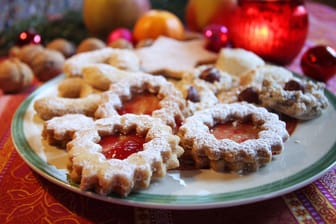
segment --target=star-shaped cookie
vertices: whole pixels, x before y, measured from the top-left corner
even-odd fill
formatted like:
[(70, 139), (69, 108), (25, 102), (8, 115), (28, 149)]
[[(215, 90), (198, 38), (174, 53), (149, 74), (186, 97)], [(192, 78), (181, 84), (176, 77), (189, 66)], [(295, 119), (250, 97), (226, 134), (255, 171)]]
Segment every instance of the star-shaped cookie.
[(146, 72), (154, 74), (162, 74), (169, 77), (176, 78), (181, 78), (183, 73), (187, 71), (192, 71), (194, 67), (201, 64), (214, 63), (217, 58), (217, 54), (207, 50), (204, 48), (205, 43), (205, 39), (197, 39), (185, 41), (180, 41), (166, 37), (162, 36), (156, 39), (152, 45), (148, 47), (140, 48), (136, 49), (135, 52), (138, 56), (141, 64), (141, 68)]

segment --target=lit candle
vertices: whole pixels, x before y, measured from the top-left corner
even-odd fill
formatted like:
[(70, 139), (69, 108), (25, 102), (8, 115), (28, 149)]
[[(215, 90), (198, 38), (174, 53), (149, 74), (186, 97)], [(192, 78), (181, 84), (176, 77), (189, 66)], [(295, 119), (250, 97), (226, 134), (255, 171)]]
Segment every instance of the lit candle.
[(229, 30), (231, 41), (234, 47), (243, 48), (254, 52), (266, 60), (280, 64), (286, 64), (292, 61), (300, 51), (306, 39), (308, 28), (308, 14), (305, 8), (302, 0), (245, 0), (240, 0), (231, 22)]

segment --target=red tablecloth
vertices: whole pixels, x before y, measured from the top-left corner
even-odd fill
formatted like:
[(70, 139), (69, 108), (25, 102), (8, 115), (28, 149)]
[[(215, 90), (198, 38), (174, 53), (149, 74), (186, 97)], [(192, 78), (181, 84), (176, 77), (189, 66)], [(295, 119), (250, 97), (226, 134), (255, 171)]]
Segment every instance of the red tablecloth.
[[(336, 223), (336, 167), (332, 168), (319, 179), (306, 187), (276, 198), (256, 203), (234, 207), (210, 209), (193, 211), (151, 209), (123, 206), (104, 202), (78, 195), (49, 182), (34, 172), (20, 157), (13, 146), (10, 130), (11, 120), (16, 109), (20, 104), (38, 85), (38, 84), (22, 93), (10, 95), (0, 94), (0, 115), (1, 119), (0, 132), (0, 223), (113, 223), (225, 223)], [(308, 3), (307, 7), (310, 13), (310, 31), (306, 45), (302, 51), (303, 52), (309, 47), (321, 43), (328, 44), (336, 48), (336, 11), (326, 6), (314, 3)], [(288, 67), (297, 72), (301, 73), (299, 64), (301, 55)], [(332, 78), (327, 85), (330, 90), (336, 93), (336, 78)]]

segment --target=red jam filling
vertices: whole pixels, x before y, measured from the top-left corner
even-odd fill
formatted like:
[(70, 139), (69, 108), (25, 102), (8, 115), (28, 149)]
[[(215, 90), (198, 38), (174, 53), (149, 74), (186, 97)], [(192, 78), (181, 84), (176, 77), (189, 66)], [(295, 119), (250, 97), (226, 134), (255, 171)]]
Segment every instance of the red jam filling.
[(234, 121), (236, 122), (231, 122), (219, 123), (212, 127), (210, 131), (218, 140), (225, 139), (230, 139), (238, 143), (244, 142), (245, 141), (249, 139), (256, 139), (258, 138), (258, 134), (261, 129), (257, 127), (258, 126), (252, 124), (252, 122), (242, 122)]
[(286, 123), (286, 128), (290, 136), (291, 135), (294, 133), (294, 132), (298, 124), (298, 120), (294, 118), (289, 117), (284, 115), (280, 115), (280, 119)]
[(157, 96), (153, 94), (148, 92), (147, 92), (142, 93), (137, 95), (134, 95), (130, 100), (126, 101), (123, 102), (123, 106), (117, 112), (121, 115), (128, 113), (138, 114), (142, 114), (151, 115), (153, 111), (154, 111), (160, 108), (159, 103), (160, 101)]
[(120, 134), (111, 135), (103, 137), (99, 143), (102, 147), (103, 148), (102, 152), (108, 160), (109, 159), (113, 158), (118, 159), (124, 159), (131, 155), (132, 154), (143, 150), (143, 145), (145, 141), (144, 137), (138, 136), (138, 135), (134, 133), (130, 133), (126, 135), (121, 134), (119, 133)]

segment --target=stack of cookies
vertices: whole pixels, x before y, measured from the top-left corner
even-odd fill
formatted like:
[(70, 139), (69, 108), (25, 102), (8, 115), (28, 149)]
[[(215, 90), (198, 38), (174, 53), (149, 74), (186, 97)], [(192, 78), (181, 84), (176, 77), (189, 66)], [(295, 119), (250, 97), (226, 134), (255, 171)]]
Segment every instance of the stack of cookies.
[(281, 153), (284, 148), (284, 143), (289, 137), (285, 122), (279, 119), (280, 114), (300, 120), (313, 119), (321, 115), (328, 104), (323, 84), (297, 78), (289, 71), (281, 67), (267, 64), (257, 55), (242, 49), (223, 48), (218, 54), (205, 50), (203, 39), (180, 41), (165, 37), (159, 37), (150, 45), (135, 49), (120, 49), (108, 48), (77, 54), (67, 59), (64, 65), (65, 79), (58, 83), (58, 95), (45, 97), (35, 100), (34, 105), (36, 113), (45, 122), (41, 135), (47, 143), (67, 150), (69, 161), (68, 165), (71, 180), (85, 190), (93, 190), (104, 195), (113, 192), (124, 197), (136, 189), (147, 188), (155, 179), (164, 177), (168, 170), (181, 167), (182, 158), (191, 161), (197, 169), (213, 169), (219, 172), (236, 172), (243, 173), (256, 171), (271, 162), (273, 157)]

